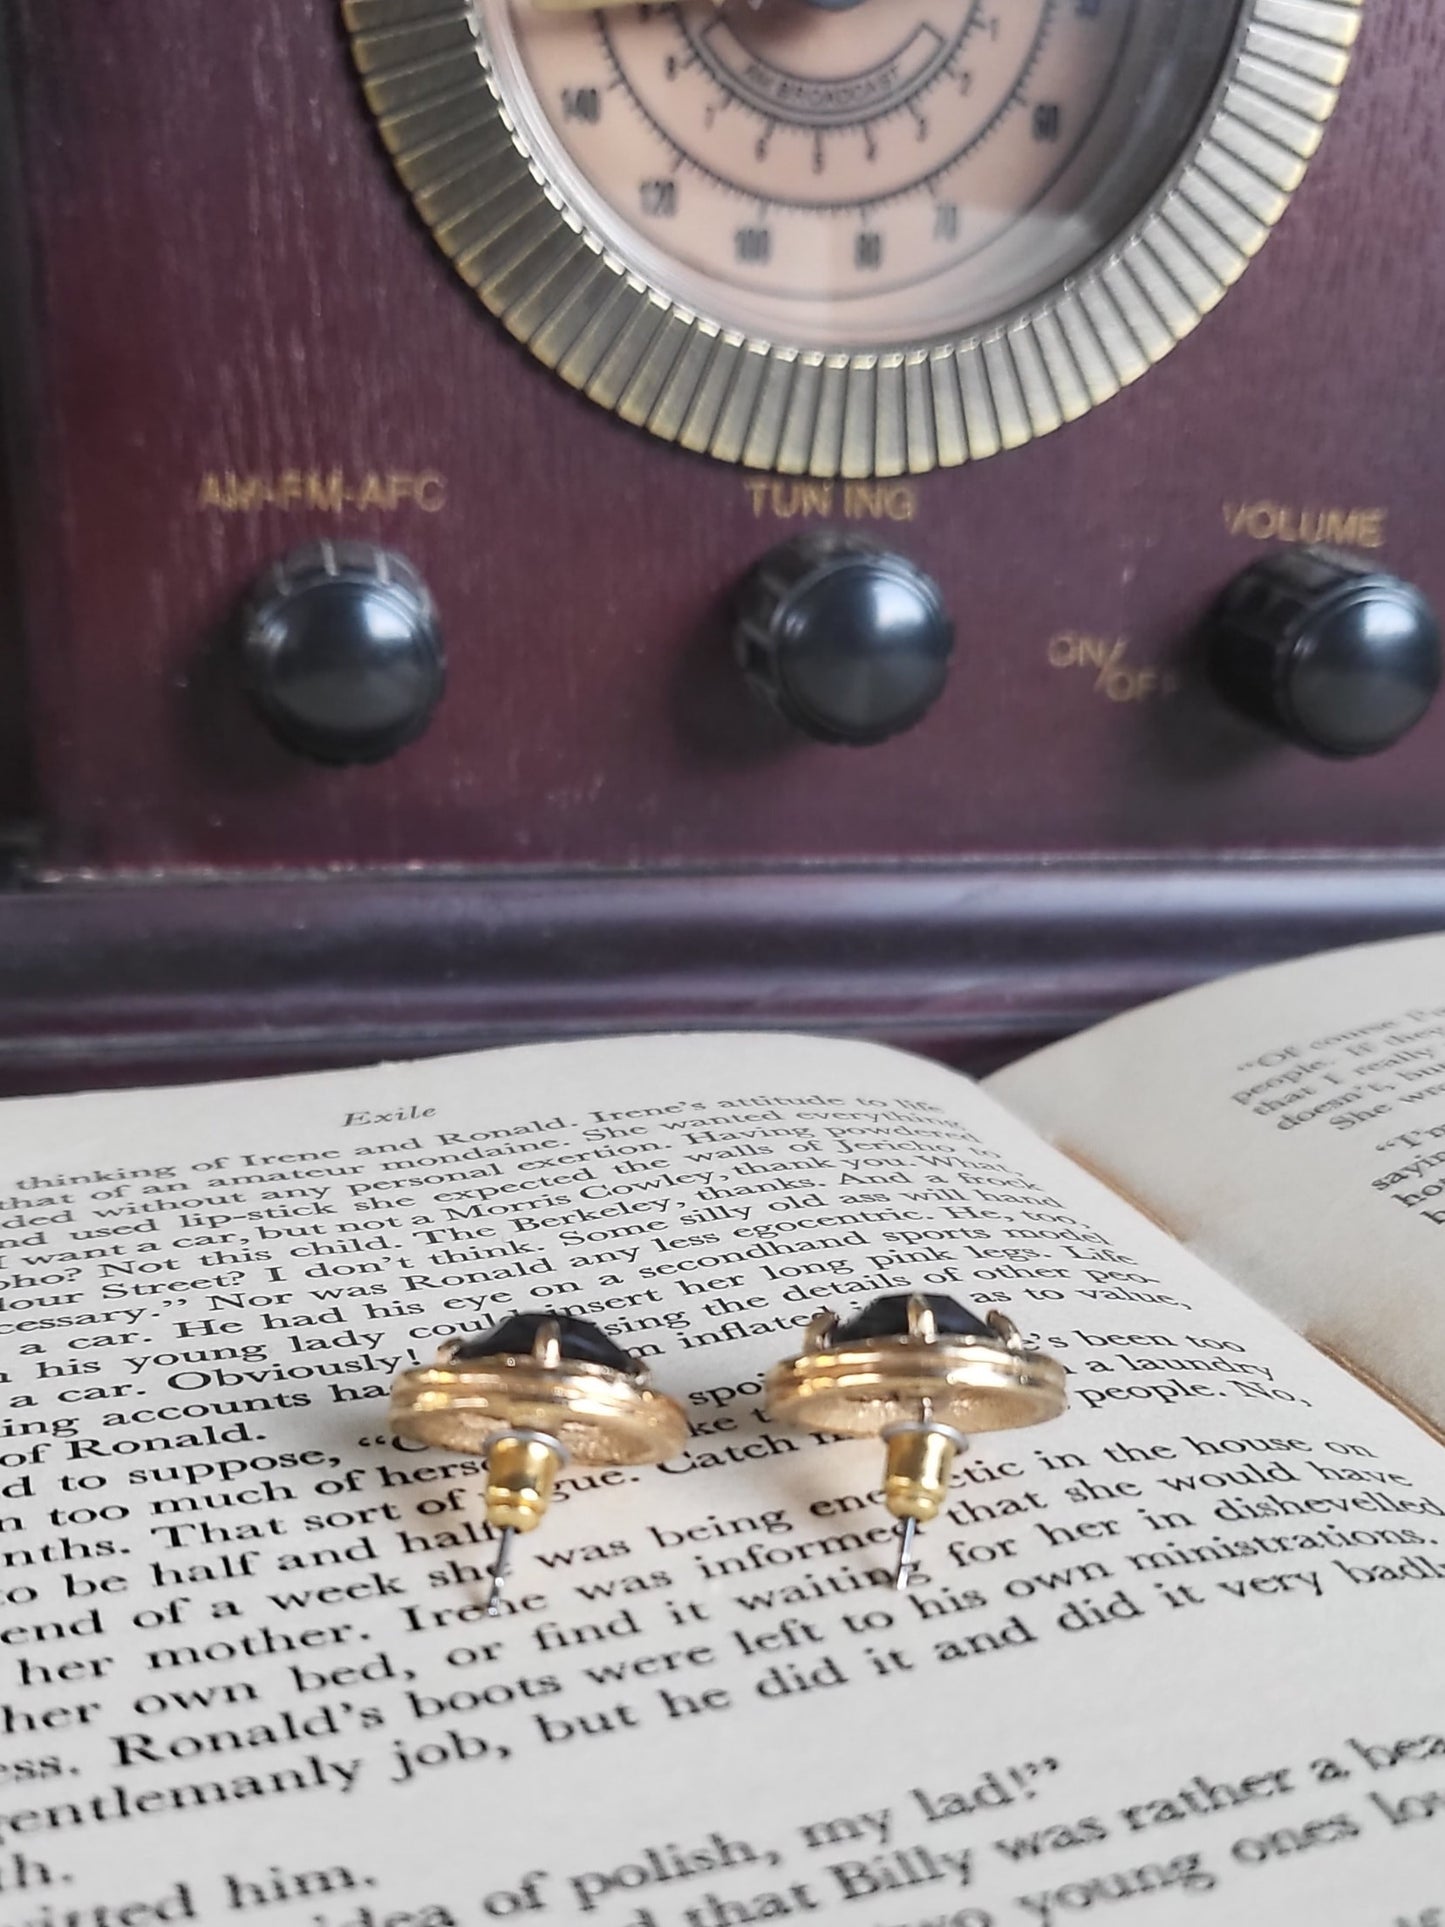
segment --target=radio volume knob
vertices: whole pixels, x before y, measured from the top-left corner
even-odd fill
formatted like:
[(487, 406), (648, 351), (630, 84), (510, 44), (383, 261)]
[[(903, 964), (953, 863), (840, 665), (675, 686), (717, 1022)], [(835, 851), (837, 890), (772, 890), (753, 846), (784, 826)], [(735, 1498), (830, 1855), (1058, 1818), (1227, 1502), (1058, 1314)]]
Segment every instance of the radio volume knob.
[(1209, 667), (1216, 686), (1233, 707), (1318, 755), (1339, 758), (1359, 757), (1388, 749), (1424, 717), (1441, 682), (1441, 630), (1434, 610), (1419, 588), (1347, 554), (1323, 546), (1283, 549), (1262, 558), (1235, 579), (1216, 606), (1208, 634)]
[(743, 579), (737, 595), (734, 643), (738, 659), (752, 686), (795, 727), (822, 742), (860, 746), (878, 743), (913, 726), (943, 692), (954, 633), (939, 586), (910, 560), (869, 540), (835, 531), (819, 530), (790, 540), (766, 554)]
[(319, 541), (291, 553), (256, 581), (243, 613), (241, 646), (244, 678), (250, 697), (275, 736), (294, 753), (328, 764), (368, 763), (387, 758), (423, 732), (444, 690), (445, 673), (443, 646), (434, 604), (422, 578), (402, 556), (366, 543)]

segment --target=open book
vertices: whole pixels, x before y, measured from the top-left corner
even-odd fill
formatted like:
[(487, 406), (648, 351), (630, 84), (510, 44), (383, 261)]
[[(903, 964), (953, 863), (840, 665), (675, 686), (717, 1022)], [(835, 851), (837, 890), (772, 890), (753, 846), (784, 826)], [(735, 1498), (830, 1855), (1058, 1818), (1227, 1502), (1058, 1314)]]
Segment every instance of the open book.
[[(412, 1927), (505, 1920), (621, 1927), (716, 1927), (805, 1918), (870, 1927), (1168, 1927), (1177, 1922), (1377, 1927), (1445, 1921), (1445, 1451), (1391, 1399), (1445, 1419), (1445, 938), (1329, 956), (1188, 994), (1050, 1051), (979, 1088), (940, 1068), (871, 1046), (767, 1034), (574, 1043), (248, 1084), (23, 1101), (3, 1106), (0, 1616), (0, 1927), (146, 1927), (185, 1921)], [(960, 1460), (910, 1593), (889, 1589), (894, 1526), (879, 1501), (880, 1448), (792, 1433), (764, 1417), (761, 1380), (823, 1306), (853, 1313), (882, 1291), (951, 1294), (981, 1313), (998, 1306), (1070, 1370), (1070, 1411), (1033, 1431), (985, 1435)], [(693, 1421), (687, 1448), (658, 1469), (565, 1474), (545, 1525), (522, 1541), (502, 1616), (482, 1608), (490, 1545), (475, 1462), (394, 1439), (386, 1399), (396, 1372), (519, 1308), (586, 1317), (646, 1361)], [(1297, 1333), (1319, 1338), (1381, 1384), (1372, 1391)]]

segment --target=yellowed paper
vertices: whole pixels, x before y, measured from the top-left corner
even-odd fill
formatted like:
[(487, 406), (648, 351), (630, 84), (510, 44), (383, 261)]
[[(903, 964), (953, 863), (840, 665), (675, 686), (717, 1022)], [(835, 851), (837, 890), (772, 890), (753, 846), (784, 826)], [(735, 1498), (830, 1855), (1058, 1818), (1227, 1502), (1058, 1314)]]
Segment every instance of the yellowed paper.
[(1051, 1139), (1129, 1192), (1196, 1250), (1299, 1330), (1359, 1365), (1438, 1425), (1445, 1424), (1445, 936), (1342, 951), (1233, 978), (1146, 1008), (1038, 1054), (990, 1080), (993, 1094)]
[[(0, 1927), (144, 1927), (183, 1921), (414, 1927), (507, 1920), (605, 1927), (710, 1927), (804, 1919), (877, 1927), (1302, 1922), (1324, 1927), (1420, 1918), (1441, 1896), (1440, 1581), (1445, 1458), (1413, 1428), (968, 1086), (937, 1069), (865, 1047), (766, 1037), (578, 1045), (245, 1086), (4, 1106), (0, 1700), (8, 1738), (0, 1803)], [(761, 1411), (761, 1377), (821, 1305), (855, 1311), (881, 1290), (945, 1291), (1006, 1308), (1071, 1370), (1072, 1411), (1045, 1429), (984, 1437), (961, 1461), (908, 1598), (888, 1590), (894, 1531), (878, 1500), (879, 1451), (780, 1431)], [(688, 1449), (661, 1469), (567, 1475), (550, 1519), (523, 1543), (502, 1618), (482, 1613), (488, 1542), (475, 1463), (398, 1445), (386, 1431), (386, 1390), (397, 1368), (517, 1307), (591, 1317), (644, 1356), (694, 1421)]]

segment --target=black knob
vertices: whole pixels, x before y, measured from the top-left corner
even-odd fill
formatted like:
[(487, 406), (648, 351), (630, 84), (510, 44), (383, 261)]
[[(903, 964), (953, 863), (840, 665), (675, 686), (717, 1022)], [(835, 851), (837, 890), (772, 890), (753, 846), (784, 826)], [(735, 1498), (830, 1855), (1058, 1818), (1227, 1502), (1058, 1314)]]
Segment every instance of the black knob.
[(742, 581), (737, 602), (735, 644), (740, 663), (753, 686), (794, 726), (820, 741), (860, 746), (877, 743), (913, 726), (929, 710), (944, 688), (954, 632), (938, 586), (909, 559), (854, 535), (821, 530), (788, 541), (765, 555)]
[(367, 763), (388, 757), (423, 732), (444, 689), (444, 653), (434, 605), (422, 578), (401, 556), (364, 543), (320, 541), (295, 551), (257, 580), (244, 611), (242, 634), (243, 673), (250, 696), (274, 734), (292, 751), (327, 764)]
[(1393, 745), (1425, 715), (1442, 679), (1440, 622), (1419, 589), (1350, 555), (1320, 546), (1274, 551), (1244, 571), (1228, 588), (1213, 614), (1209, 636), (1210, 669), (1217, 687), (1236, 708), (1317, 754), (1344, 759), (1375, 753)]

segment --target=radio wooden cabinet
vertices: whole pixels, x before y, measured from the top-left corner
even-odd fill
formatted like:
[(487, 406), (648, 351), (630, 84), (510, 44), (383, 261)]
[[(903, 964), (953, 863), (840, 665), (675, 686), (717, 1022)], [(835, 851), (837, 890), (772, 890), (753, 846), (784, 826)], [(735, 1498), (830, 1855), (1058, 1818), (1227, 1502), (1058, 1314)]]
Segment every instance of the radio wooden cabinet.
[(1445, 176), (1437, 143), (1445, 22), (1432, 0), (1102, 0), (1078, 8), (930, 0), (851, 8), (782, 0), (556, 13), (519, 0), (15, 0), (6, 15), (5, 395), (9, 440), (0, 801), (10, 882), (0, 897), (0, 1080), (13, 1089), (339, 1061), (512, 1038), (659, 1025), (811, 1026), (909, 1042), (975, 1066), (1226, 966), (1435, 925), (1445, 916), (1445, 763), (1435, 608), (1445, 596)]

